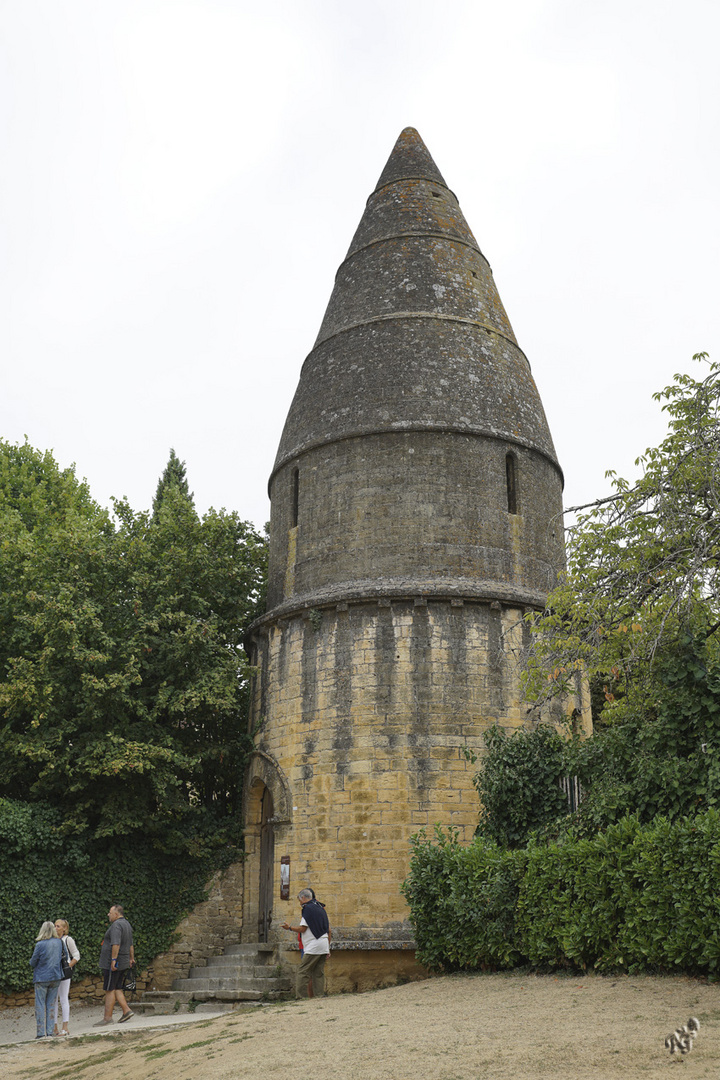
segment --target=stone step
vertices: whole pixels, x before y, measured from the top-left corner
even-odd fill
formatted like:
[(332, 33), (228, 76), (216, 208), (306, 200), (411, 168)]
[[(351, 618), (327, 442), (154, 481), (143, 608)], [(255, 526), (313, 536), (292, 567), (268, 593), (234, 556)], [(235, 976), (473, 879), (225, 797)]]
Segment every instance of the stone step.
[[(157, 1016), (179, 1014), (187, 1013), (195, 1010), (195, 1003), (185, 1002), (180, 1002), (167, 1001), (163, 1002), (151, 1002), (143, 1003), (141, 1011), (144, 1016)], [(131, 1006), (133, 1012), (139, 1011)]]
[(174, 991), (145, 991), (143, 994), (143, 1003), (158, 1005), (165, 1003), (169, 1003), (173, 1004), (177, 1002), (181, 1004), (185, 1004), (192, 1000), (192, 995), (190, 992)]
[[(206, 1001), (196, 1003), (192, 1006), (181, 1007), (178, 1012), (184, 1011), (198, 1013), (212, 1013), (216, 1012), (227, 1013), (237, 1011), (239, 1002), (223, 999), (211, 998)], [(250, 1002), (245, 1001), (245, 1005), (249, 1007), (256, 1008), (263, 1003), (254, 1001)]]
[(258, 991), (239, 989), (224, 989), (226, 990), (194, 991), (194, 1001), (210, 1004), (217, 1001), (242, 1004), (260, 1004), (265, 1000), (273, 1000), (273, 994), (264, 994)]
[(278, 977), (279, 973), (276, 966), (224, 964), (211, 963), (204, 967), (192, 967), (188, 974), (188, 978), (207, 978), (211, 977), (232, 978), (242, 981), (249, 979), (264, 979)]
[(182, 983), (192, 982), (196, 984), (192, 988), (191, 992), (193, 1002), (208, 1002), (212, 1000), (231, 1001), (259, 1001), (263, 999), (263, 991), (247, 988), (239, 988), (234, 985), (223, 987), (209, 987), (206, 980), (205, 985), (200, 985), (201, 980), (176, 980)]
[(177, 991), (147, 991), (140, 1006), (132, 1005), (133, 1011), (141, 1011), (146, 1015), (168, 1015), (193, 1013), (222, 1012), (254, 1008), (262, 1003), (257, 999), (237, 999), (226, 994), (220, 999), (211, 994), (203, 995), (199, 998), (193, 998), (192, 993)]
[(152, 1003), (146, 1003), (143, 995), (143, 1000), (128, 1000), (128, 1004), (131, 1011), (135, 1014), (141, 1015), (152, 1014), (155, 1012)]
[(269, 943), (246, 943), (229, 946), (224, 949), (223, 955), (241, 955), (254, 956), (259, 954), (264, 955), (269, 955), (276, 952), (276, 947)]
[[(247, 943), (227, 947), (222, 955), (209, 957), (205, 965), (191, 968), (186, 978), (173, 980), (171, 992), (151, 992), (145, 997), (149, 1005), (165, 1012), (195, 1010), (199, 1001), (211, 1009), (213, 1003), (223, 1002), (241, 1008), (245, 1006), (292, 996), (292, 980), (282, 973), (276, 946), (266, 943)], [(172, 997), (160, 997), (159, 994), (170, 994)]]
[(209, 957), (205, 962), (207, 966), (223, 966), (228, 965), (242, 967), (261, 967), (266, 969), (270, 969), (276, 965), (278, 961), (276, 956), (272, 954), (225, 954), (217, 956)]
[(183, 979), (176, 979), (173, 983), (173, 990), (182, 991), (190, 991), (196, 999), (197, 992), (235, 990), (260, 994), (275, 991), (284, 991), (290, 989), (291, 982), (288, 978), (277, 977), (262, 979), (243, 980), (242, 987), (237, 980), (232, 978), (218, 977), (195, 977)]

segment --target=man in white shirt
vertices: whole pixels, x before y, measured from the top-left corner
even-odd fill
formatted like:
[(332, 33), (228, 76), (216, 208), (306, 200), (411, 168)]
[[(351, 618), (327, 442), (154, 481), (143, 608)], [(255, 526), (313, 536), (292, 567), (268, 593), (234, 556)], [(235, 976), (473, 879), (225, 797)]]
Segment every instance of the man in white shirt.
[(301, 920), (299, 926), (292, 926), (286, 922), (282, 924), (282, 928), (302, 935), (303, 955), (298, 969), (296, 983), (296, 994), (298, 998), (308, 996), (308, 981), (312, 986), (312, 997), (323, 997), (325, 992), (325, 982), (324, 969), (326, 960), (330, 950), (330, 934), (329, 921), (323, 905), (316, 901), (312, 890), (304, 889), (297, 895), (302, 908)]

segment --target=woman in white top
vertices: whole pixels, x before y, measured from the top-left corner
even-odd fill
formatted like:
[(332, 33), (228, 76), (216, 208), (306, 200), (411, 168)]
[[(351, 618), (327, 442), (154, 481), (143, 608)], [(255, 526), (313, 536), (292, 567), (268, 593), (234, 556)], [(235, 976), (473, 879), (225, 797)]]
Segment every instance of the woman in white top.
[[(68, 1036), (69, 1014), (69, 992), (71, 980), (69, 977), (60, 982), (55, 1006), (54, 1025), (54, 1036)], [(61, 939), (69, 958), (69, 965), (72, 969), (80, 959), (80, 954), (74, 940), (69, 934), (69, 926), (67, 920), (59, 919), (54, 923), (57, 936)], [(59, 1032), (58, 1025), (58, 1004), (62, 1009), (63, 1030)]]

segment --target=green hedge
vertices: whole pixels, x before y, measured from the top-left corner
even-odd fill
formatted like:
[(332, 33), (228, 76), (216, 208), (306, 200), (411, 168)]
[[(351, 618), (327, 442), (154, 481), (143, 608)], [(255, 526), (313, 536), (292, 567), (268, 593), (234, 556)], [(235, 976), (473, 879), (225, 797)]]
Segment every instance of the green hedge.
[(402, 888), (410, 905), (420, 961), (433, 970), (491, 968), (501, 969), (516, 966), (595, 968), (599, 971), (657, 969), (712, 974), (720, 968), (720, 813), (713, 811), (671, 823), (661, 818), (646, 826), (629, 816), (591, 839), (570, 837), (561, 844), (506, 850), (483, 838), (462, 847), (453, 833), (446, 835), (437, 829), (434, 843), (421, 832), (414, 838), (410, 873)]
[[(218, 863), (159, 853), (151, 844), (121, 838), (102, 847), (77, 837), (62, 838), (59, 816), (47, 806), (0, 799), (0, 992), (9, 993), (26, 989), (33, 984), (29, 961), (41, 922), (66, 917), (81, 954), (75, 977), (97, 973), (100, 944), (108, 924), (107, 913), (112, 902), (121, 903), (134, 929), (136, 958), (141, 967), (172, 944), (177, 923), (197, 903), (206, 897), (206, 882)], [(228, 850), (224, 863), (239, 855)]]

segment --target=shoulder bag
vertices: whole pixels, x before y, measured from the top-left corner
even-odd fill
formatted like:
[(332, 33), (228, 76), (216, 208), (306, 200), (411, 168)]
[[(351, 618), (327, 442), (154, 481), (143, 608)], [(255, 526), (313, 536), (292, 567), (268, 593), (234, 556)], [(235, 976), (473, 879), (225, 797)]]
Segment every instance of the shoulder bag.
[(64, 937), (60, 939), (61, 941), (61, 963), (63, 975), (62, 976), (62, 981), (72, 978), (72, 968), (69, 962), (69, 953), (67, 947), (66, 940)]

